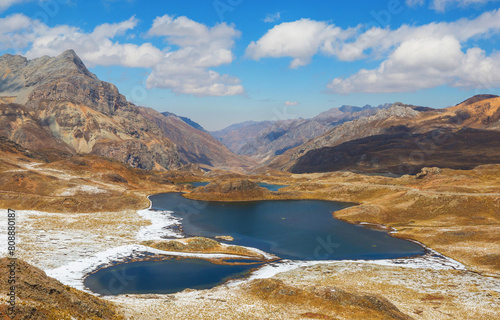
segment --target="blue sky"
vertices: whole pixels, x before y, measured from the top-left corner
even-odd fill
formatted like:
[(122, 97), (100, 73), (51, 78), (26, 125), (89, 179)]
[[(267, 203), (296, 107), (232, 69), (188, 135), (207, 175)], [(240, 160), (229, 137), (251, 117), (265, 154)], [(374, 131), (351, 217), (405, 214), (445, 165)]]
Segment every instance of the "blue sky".
[(54, 56), (67, 49), (74, 49), (91, 70), (102, 80), (114, 83), (127, 98), (136, 104), (189, 117), (211, 130), (220, 129), (230, 124), (247, 120), (272, 120), (313, 116), (332, 107), (344, 105), (373, 105), (399, 101), (410, 104), (438, 107), (451, 106), (477, 93), (496, 93), (500, 83), (500, 0), (423, 0), (345, 1), (175, 0), (149, 1), (127, 0), (30, 0), (0, 0), (0, 53), (22, 54), (31, 59), (44, 55)]

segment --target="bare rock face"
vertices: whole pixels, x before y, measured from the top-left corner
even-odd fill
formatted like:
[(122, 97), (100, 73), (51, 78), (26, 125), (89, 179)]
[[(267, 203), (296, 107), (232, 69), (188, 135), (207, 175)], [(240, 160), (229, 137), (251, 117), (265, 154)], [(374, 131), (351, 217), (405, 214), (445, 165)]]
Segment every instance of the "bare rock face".
[(16, 98), (13, 102), (27, 106), (32, 109), (43, 108), (42, 102), (51, 101), (67, 101), (77, 104), (82, 104), (105, 114), (111, 114), (117, 109), (129, 104), (114, 85), (100, 80), (88, 70), (73, 50), (68, 50), (56, 57), (52, 58), (46, 56), (32, 60), (19, 56), (5, 55), (0, 58), (0, 71), (3, 75), (2, 91), (7, 91)]
[(113, 158), (139, 168), (148, 169), (176, 169), (188, 163), (197, 163), (209, 166), (232, 167), (240, 167), (245, 164), (222, 144), (207, 133), (192, 127), (174, 115), (165, 116), (155, 110), (136, 106), (128, 102), (113, 84), (101, 81), (88, 70), (73, 50), (69, 50), (56, 57), (42, 57), (31, 61), (23, 57), (6, 54), (0, 57), (0, 134), (24, 147), (49, 153), (53, 151), (75, 154), (86, 154), (91, 153)]

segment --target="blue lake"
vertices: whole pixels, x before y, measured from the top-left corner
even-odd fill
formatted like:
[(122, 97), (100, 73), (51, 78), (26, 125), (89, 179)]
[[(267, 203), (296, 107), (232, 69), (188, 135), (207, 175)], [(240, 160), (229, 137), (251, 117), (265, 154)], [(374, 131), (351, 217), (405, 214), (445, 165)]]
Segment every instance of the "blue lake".
[(88, 276), (85, 280), (84, 284), (94, 292), (103, 295), (134, 294), (166, 294), (178, 292), (187, 288), (196, 289), (208, 289), (223, 283), (228, 280), (246, 276), (250, 270), (260, 265), (218, 265), (204, 260), (194, 259), (187, 259), (179, 260), (171, 259), (173, 260), (155, 261), (143, 261), (119, 264), (99, 271)]
[(167, 193), (150, 196), (153, 209), (174, 211), (173, 215), (182, 219), (182, 229), (185, 235), (212, 238), (216, 236), (231, 236), (235, 239), (231, 244), (254, 247), (287, 259), (310, 260), (354, 259), (383, 259), (422, 254), (424, 248), (412, 242), (390, 237), (387, 233), (368, 229), (346, 223), (333, 218), (332, 212), (348, 207), (354, 204), (317, 200), (281, 200), (232, 202), (198, 201), (185, 198), (179, 193)]
[[(174, 211), (173, 215), (182, 219), (182, 231), (187, 236), (200, 236), (210, 238), (217, 236), (231, 236), (235, 239), (230, 244), (254, 247), (276, 255), (282, 259), (303, 260), (383, 259), (411, 256), (423, 254), (425, 250), (416, 243), (391, 237), (387, 233), (368, 229), (342, 222), (333, 218), (332, 212), (354, 205), (354, 204), (317, 200), (298, 200), (223, 202), (211, 202), (186, 199), (179, 193), (168, 193), (150, 196), (153, 209)], [(213, 287), (227, 280), (247, 274), (256, 265), (217, 265), (206, 261), (194, 259), (174, 260), (148, 261), (127, 263), (100, 270), (85, 279), (85, 285), (94, 292), (105, 294), (136, 293), (170, 293), (180, 291), (186, 288), (200, 289)], [(111, 289), (115, 283), (117, 274), (131, 275), (126, 284), (115, 293)]]

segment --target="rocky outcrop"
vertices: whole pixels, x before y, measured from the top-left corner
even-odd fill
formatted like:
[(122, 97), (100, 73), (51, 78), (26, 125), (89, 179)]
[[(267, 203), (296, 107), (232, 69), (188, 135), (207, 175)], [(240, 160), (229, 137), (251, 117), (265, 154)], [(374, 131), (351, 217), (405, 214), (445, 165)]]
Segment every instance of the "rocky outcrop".
[(203, 187), (196, 188), (196, 192), (211, 193), (223, 193), (225, 194), (235, 192), (249, 192), (257, 190), (267, 190), (261, 187), (256, 183), (246, 179), (242, 179), (244, 180), (239, 180), (219, 182), (213, 182)]
[(261, 187), (255, 182), (245, 179), (229, 179), (219, 182), (213, 182), (203, 187), (197, 187), (190, 193), (185, 196), (192, 199), (211, 201), (219, 201), (223, 200), (228, 201), (244, 201), (251, 200), (264, 199), (271, 193), (268, 189)]

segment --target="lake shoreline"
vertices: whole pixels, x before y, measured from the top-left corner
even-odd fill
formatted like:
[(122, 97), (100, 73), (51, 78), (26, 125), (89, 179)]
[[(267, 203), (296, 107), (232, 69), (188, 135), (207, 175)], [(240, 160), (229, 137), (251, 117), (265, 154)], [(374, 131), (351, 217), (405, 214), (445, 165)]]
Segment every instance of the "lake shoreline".
[[(390, 259), (377, 259), (373, 260), (367, 259), (320, 260), (298, 260), (280, 259), (274, 262), (269, 262), (262, 266), (257, 270), (253, 272), (242, 280), (228, 280), (225, 284), (230, 284), (236, 281), (243, 283), (256, 279), (264, 278), (261, 275), (269, 272), (260, 270), (271, 268), (277, 272), (266, 276), (271, 277), (280, 272), (291, 270), (301, 267), (332, 263), (359, 263), (374, 264), (392, 266), (403, 266), (413, 268), (429, 268), (437, 270), (444, 269), (465, 270), (464, 266), (450, 258), (446, 257), (416, 241), (409, 239), (408, 240), (417, 244), (424, 249), (424, 253), (415, 256)], [(174, 251), (156, 251), (159, 256), (145, 258), (131, 257), (126, 257), (121, 261), (114, 261), (110, 258), (109, 263), (96, 269), (82, 277), (82, 281), (85, 282), (86, 277), (108, 267), (120, 264), (139, 261), (147, 261), (168, 260), (173, 257), (187, 259), (201, 259), (214, 262), (214, 259), (228, 259), (237, 257), (239, 259), (249, 259), (244, 256), (222, 257), (205, 253), (195, 253), (191, 255), (180, 255)], [(150, 206), (145, 210), (153, 210), (153, 202), (149, 196), (147, 197), (150, 202)], [(254, 248), (246, 247), (249, 249), (262, 252), (261, 250)], [(157, 226), (157, 230), (162, 230), (164, 226)], [(182, 237), (185, 235), (179, 234), (176, 238)], [(273, 259), (272, 255), (265, 258)], [(165, 226), (172, 225), (167, 222)], [(363, 226), (363, 224), (358, 225)]]

